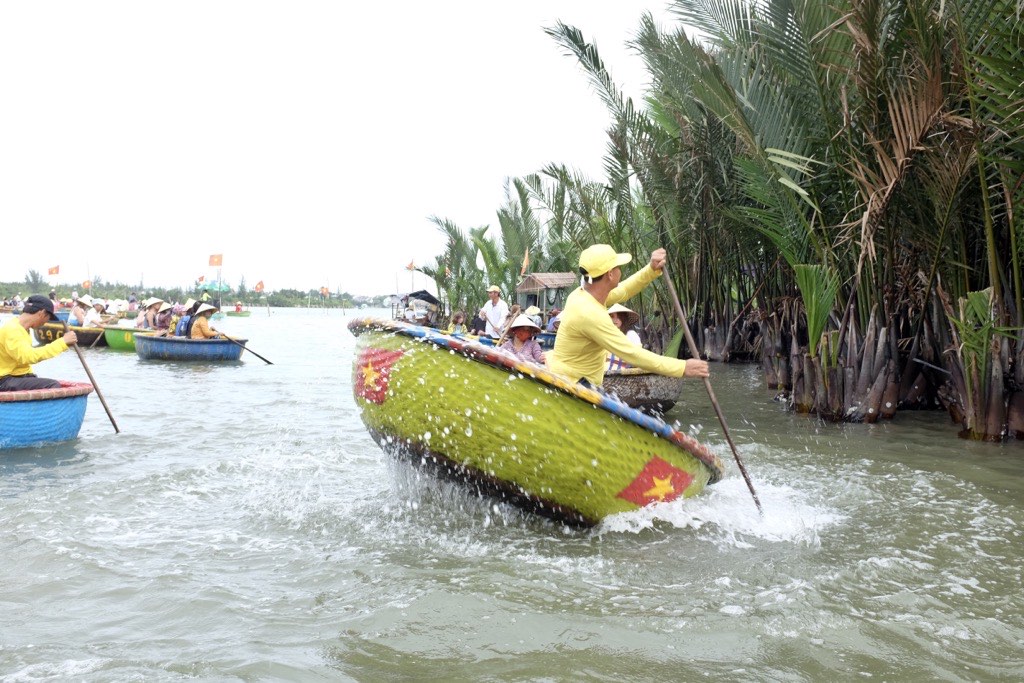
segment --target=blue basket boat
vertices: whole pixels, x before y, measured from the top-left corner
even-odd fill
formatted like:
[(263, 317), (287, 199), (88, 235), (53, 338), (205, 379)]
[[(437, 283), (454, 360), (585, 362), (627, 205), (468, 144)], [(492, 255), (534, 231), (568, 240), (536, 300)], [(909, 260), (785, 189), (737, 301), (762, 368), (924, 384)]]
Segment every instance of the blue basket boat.
[(17, 448), (70, 440), (76, 438), (83, 422), (87, 404), (87, 395), (93, 391), (93, 386), (88, 383), (62, 382), (61, 387), (50, 389), (0, 392), (0, 449)]
[(149, 360), (196, 361), (206, 362), (239, 361), (246, 339), (229, 340), (225, 339), (194, 340), (181, 337), (164, 337), (135, 335), (135, 350), (140, 359)]

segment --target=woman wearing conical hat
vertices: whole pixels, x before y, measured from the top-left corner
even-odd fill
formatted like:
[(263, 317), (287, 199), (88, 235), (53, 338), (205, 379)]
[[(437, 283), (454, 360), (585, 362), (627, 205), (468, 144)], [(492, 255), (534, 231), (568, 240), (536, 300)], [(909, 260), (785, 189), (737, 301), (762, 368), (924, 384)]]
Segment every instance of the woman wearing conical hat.
[(521, 314), (511, 322), (508, 332), (510, 337), (499, 349), (511, 353), (521, 360), (544, 364), (544, 355), (540, 346), (533, 336), (542, 330), (525, 314)]
[(140, 307), (140, 312), (136, 319), (136, 328), (147, 329), (156, 329), (157, 325), (157, 317), (160, 306), (164, 303), (162, 299), (155, 297), (150, 297), (144, 301)]
[(75, 299), (73, 306), (69, 312), (67, 321), (69, 325), (81, 327), (86, 325), (86, 316), (92, 305), (92, 298), (87, 294)]
[(216, 307), (206, 303), (201, 303), (196, 312), (191, 330), (191, 339), (215, 339), (220, 337), (219, 333), (214, 329), (210, 327), (209, 320), (213, 313), (217, 310)]
[(634, 328), (640, 318), (639, 314), (620, 304), (616, 303), (609, 307), (608, 312), (616, 327), (620, 329), (631, 342), (638, 346), (642, 346), (641, 338), (638, 332)]

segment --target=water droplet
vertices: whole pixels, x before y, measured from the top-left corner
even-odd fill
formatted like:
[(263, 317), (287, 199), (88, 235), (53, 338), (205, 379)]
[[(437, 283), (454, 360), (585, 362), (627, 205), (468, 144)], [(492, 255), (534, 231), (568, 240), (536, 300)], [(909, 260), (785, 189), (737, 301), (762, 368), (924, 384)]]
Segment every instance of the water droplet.
[(472, 437), (473, 433), (472, 427), (470, 426), (465, 429), (465, 433), (467, 437)]

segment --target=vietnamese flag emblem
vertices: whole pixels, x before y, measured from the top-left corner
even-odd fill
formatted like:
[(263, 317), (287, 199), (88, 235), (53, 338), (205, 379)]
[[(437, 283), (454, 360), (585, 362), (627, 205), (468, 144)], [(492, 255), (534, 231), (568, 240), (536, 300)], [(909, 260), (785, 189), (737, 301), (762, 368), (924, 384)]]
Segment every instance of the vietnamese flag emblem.
[(672, 465), (658, 457), (654, 456), (646, 464), (637, 476), (627, 487), (616, 495), (641, 507), (654, 502), (666, 502), (674, 500), (682, 495), (693, 479), (692, 475)]
[(368, 348), (361, 351), (357, 361), (355, 381), (356, 385), (355, 389), (356, 395), (363, 398), (372, 403), (382, 404), (386, 399), (391, 369), (394, 364), (405, 352), (376, 348)]

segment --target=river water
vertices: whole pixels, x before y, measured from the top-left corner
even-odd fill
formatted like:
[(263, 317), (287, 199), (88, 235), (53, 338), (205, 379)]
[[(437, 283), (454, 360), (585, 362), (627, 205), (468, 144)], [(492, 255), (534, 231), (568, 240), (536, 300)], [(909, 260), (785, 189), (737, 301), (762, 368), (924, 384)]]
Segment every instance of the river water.
[[(0, 454), (0, 680), (553, 680), (1019, 680), (1024, 677), (1024, 451), (1021, 446), (965, 443), (942, 413), (900, 414), (894, 424), (834, 425), (789, 413), (773, 401), (756, 366), (713, 366), (712, 383), (766, 513), (759, 517), (701, 385), (694, 382), (668, 417), (714, 448), (729, 465), (729, 476), (698, 497), (616, 517), (591, 531), (573, 530), (466, 494), (385, 458), (362, 426), (350, 387), (353, 339), (342, 311), (275, 310), (213, 324), (243, 338), (273, 366), (247, 353), (238, 364), (202, 365), (140, 361), (134, 354), (95, 349), (83, 352), (122, 432), (117, 435), (94, 393), (78, 441)], [(37, 366), (42, 376), (87, 381), (76, 354), (70, 352)]]

